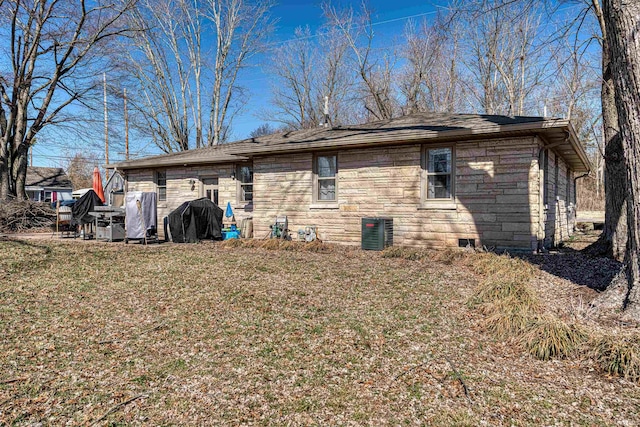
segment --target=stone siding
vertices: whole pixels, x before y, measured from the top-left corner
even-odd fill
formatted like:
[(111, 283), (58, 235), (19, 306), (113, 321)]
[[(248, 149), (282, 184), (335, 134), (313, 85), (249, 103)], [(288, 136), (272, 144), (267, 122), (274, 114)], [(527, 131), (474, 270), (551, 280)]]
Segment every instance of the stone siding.
[[(556, 245), (571, 234), (575, 225), (573, 175), (565, 163), (549, 150), (546, 171), (540, 157), (541, 141), (535, 137), (522, 137), (460, 142), (442, 145), (408, 145), (345, 150), (338, 151), (337, 199), (336, 203), (314, 203), (313, 153), (293, 153), (259, 157), (253, 159), (254, 181), (254, 203), (250, 205), (238, 203), (238, 182), (231, 178), (235, 165), (230, 164), (206, 166), (166, 168), (167, 180), (167, 200), (158, 204), (158, 221), (162, 224), (162, 218), (185, 201), (203, 196), (202, 178), (219, 177), (219, 205), (224, 209), (229, 200), (233, 206), (237, 221), (250, 216), (254, 218), (254, 238), (263, 238), (269, 234), (271, 225), (278, 216), (287, 216), (292, 237), (296, 239), (297, 231), (307, 226), (316, 226), (322, 241), (358, 245), (361, 241), (361, 222), (363, 217), (383, 217), (394, 218), (394, 245), (439, 248), (459, 246), (460, 240), (474, 239), (476, 246), (535, 250), (543, 240), (546, 246)], [(423, 196), (426, 178), (421, 166), (425, 147), (454, 146), (454, 200), (445, 202), (425, 201)], [(128, 191), (157, 191), (152, 168), (127, 172)], [(545, 184), (548, 204), (543, 203)], [(558, 161), (558, 178), (554, 175)]]
[(421, 197), (423, 182), (421, 167), (422, 145), (415, 145), (338, 151), (338, 199), (336, 205), (313, 204), (313, 157), (311, 153), (283, 155), (254, 159), (254, 227), (257, 236), (267, 235), (270, 225), (277, 216), (287, 215), (294, 238), (298, 229), (310, 225), (318, 226), (320, 237), (325, 241), (360, 245), (361, 233), (361, 218), (366, 217), (389, 217), (394, 219), (394, 245), (438, 248), (458, 246), (460, 239), (474, 239), (476, 244), (497, 247), (534, 249), (537, 245), (537, 228), (539, 212), (538, 142), (532, 138), (488, 140), (479, 142), (461, 142), (455, 145), (455, 203), (443, 208), (425, 203)]
[[(238, 225), (242, 219), (251, 216), (252, 205), (238, 202), (238, 181), (231, 178), (235, 166), (231, 164), (220, 165), (185, 167), (171, 167), (163, 169), (156, 169), (166, 171), (166, 201), (158, 201), (158, 214), (159, 234), (164, 238), (164, 232), (162, 228), (163, 218), (186, 201), (193, 200), (204, 196), (202, 179), (216, 177), (218, 178), (218, 196), (219, 206), (224, 210), (229, 202), (231, 202)], [(126, 177), (127, 183), (127, 191), (134, 191), (157, 192), (157, 186), (155, 182), (155, 170), (150, 169), (127, 171)]]
[(547, 153), (548, 157), (547, 168), (543, 173), (547, 178), (545, 182), (547, 194), (544, 201), (544, 210), (543, 214), (545, 231), (544, 246), (548, 248), (554, 247), (566, 240), (573, 234), (575, 227), (575, 205), (574, 174), (560, 156), (548, 149)]

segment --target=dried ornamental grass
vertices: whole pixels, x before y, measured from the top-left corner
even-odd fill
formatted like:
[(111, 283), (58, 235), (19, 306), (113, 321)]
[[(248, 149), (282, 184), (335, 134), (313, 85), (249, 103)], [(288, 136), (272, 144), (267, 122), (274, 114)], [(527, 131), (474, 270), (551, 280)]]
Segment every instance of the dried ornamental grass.
[(382, 253), (382, 258), (398, 258), (410, 260), (417, 260), (422, 259), (425, 255), (423, 252), (412, 248), (408, 248), (399, 246), (391, 246), (384, 249)]
[(490, 331), (502, 338), (519, 335), (528, 330), (539, 308), (538, 304), (525, 304), (513, 297), (509, 297), (492, 303), (483, 305), (483, 310), (488, 316), (485, 320), (485, 324)]
[(602, 337), (596, 342), (594, 347), (595, 357), (601, 368), (607, 373), (621, 376), (632, 381), (640, 382), (640, 336), (635, 334), (623, 337), (617, 336), (608, 336)]
[(522, 336), (521, 341), (525, 346), (530, 354), (541, 360), (549, 360), (553, 358), (566, 358), (579, 345), (584, 342), (587, 336), (583, 330), (575, 325), (567, 323), (554, 316), (548, 315), (544, 315), (536, 318), (527, 332)]
[(511, 303), (533, 308), (539, 304), (538, 299), (533, 290), (525, 283), (521, 281), (505, 279), (494, 276), (484, 281), (477, 287), (471, 300), (472, 303), (481, 304), (493, 303), (500, 300), (507, 300)]
[(490, 253), (482, 253), (472, 258), (472, 267), (476, 273), (487, 276), (499, 276), (504, 279), (509, 279), (521, 281), (528, 281), (534, 277), (535, 273), (535, 268), (525, 261), (505, 255), (498, 255)]

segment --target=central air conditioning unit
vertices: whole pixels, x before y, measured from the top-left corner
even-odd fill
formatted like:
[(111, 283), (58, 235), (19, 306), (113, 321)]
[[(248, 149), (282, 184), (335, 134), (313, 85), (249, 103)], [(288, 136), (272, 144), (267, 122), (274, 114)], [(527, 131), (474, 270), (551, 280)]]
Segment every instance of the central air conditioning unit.
[(380, 251), (389, 246), (393, 246), (393, 219), (389, 218), (362, 218), (362, 227), (361, 246), (363, 250), (378, 250)]

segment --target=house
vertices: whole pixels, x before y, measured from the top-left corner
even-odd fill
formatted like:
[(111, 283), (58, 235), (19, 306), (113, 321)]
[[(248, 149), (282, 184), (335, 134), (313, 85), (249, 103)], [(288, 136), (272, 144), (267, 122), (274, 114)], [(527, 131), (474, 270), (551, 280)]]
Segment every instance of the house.
[(114, 171), (109, 178), (104, 186), (105, 201), (107, 205), (112, 206), (119, 207), (124, 204), (124, 184), (125, 186), (124, 177), (118, 171)]
[(253, 219), (256, 239), (266, 236), (276, 217), (286, 215), (293, 233), (306, 226), (317, 226), (319, 236), (326, 242), (361, 244), (361, 219), (368, 217), (384, 217), (393, 219), (393, 240), (395, 245), (439, 248), (469, 245), (531, 250), (554, 246), (571, 235), (575, 222), (575, 181), (590, 171), (589, 160), (569, 121), (560, 119), (463, 114), (443, 114), (423, 113), (356, 126), (325, 127), (270, 135), (217, 146), (117, 163), (107, 166), (121, 172), (125, 178), (125, 191), (156, 191), (158, 196), (158, 214), (161, 219), (184, 201), (205, 196), (222, 206), (231, 201), (237, 220), (250, 215)]
[(28, 166), (27, 170), (25, 188), (29, 200), (44, 202), (52, 202), (72, 199), (73, 184), (65, 172), (63, 168), (41, 167)]

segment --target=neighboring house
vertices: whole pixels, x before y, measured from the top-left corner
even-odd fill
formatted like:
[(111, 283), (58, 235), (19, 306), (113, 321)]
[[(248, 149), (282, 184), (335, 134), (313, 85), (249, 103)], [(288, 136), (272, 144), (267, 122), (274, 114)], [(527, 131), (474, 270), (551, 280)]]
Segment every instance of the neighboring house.
[(162, 218), (186, 200), (206, 196), (223, 207), (231, 201), (237, 219), (252, 215), (256, 239), (265, 237), (276, 217), (287, 215), (292, 234), (302, 227), (316, 225), (322, 241), (355, 244), (361, 243), (361, 220), (366, 217), (393, 218), (393, 240), (395, 245), (438, 248), (468, 245), (535, 250), (556, 245), (572, 233), (575, 221), (575, 181), (590, 170), (590, 162), (569, 121), (561, 119), (458, 114), (416, 114), (395, 119), (361, 125), (323, 128), (275, 134), (217, 146), (108, 165), (124, 174), (126, 191), (155, 191), (158, 195), (158, 216)]
[(29, 199), (34, 201), (51, 202), (67, 200), (71, 200), (73, 188), (71, 181), (65, 172), (63, 168), (39, 167), (29, 166), (27, 169), (25, 190)]
[(107, 205), (120, 207), (124, 202), (124, 188), (125, 184), (124, 177), (118, 171), (114, 171), (109, 178), (106, 183), (104, 187), (105, 201)]

